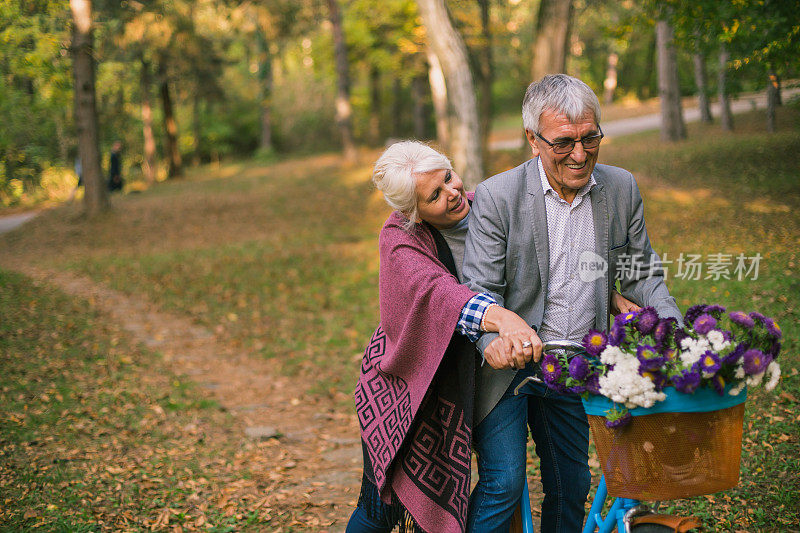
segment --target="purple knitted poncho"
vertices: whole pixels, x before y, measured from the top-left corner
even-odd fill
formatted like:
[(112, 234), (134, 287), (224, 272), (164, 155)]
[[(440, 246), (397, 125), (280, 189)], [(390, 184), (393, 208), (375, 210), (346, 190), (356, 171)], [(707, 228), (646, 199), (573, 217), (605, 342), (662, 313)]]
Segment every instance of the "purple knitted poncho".
[(459, 532), (465, 529), (470, 482), (472, 407), (472, 378), (463, 363), (467, 357), (474, 357), (474, 350), (464, 336), (453, 334), (462, 308), (475, 293), (459, 283), (438, 258), (434, 238), (427, 228), (419, 224), (409, 233), (402, 228), (407, 219), (395, 212), (386, 221), (380, 234), (380, 254), (379, 295), (381, 322), (365, 351), (355, 397), (362, 438), (372, 469), (366, 473), (376, 484), (384, 501), (390, 503), (392, 491), (421, 527), (427, 531)]

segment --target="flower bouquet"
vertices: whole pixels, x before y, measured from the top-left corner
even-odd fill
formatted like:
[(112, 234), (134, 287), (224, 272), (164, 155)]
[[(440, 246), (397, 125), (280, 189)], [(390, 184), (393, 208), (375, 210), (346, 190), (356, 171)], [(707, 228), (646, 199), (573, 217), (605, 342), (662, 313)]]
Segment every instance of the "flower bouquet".
[(688, 309), (681, 328), (674, 318), (660, 318), (653, 307), (645, 307), (639, 311), (618, 315), (608, 333), (592, 330), (583, 339), (586, 356), (547, 354), (541, 363), (545, 384), (556, 391), (582, 394), (585, 398), (592, 394), (607, 397), (615, 406), (606, 412), (607, 427), (621, 427), (631, 420), (630, 408), (650, 408), (667, 397), (665, 389), (672, 387), (679, 393), (690, 394), (703, 387), (713, 389), (719, 395), (739, 395), (746, 385), (755, 386), (767, 378), (766, 389), (773, 390), (780, 377), (780, 368), (776, 360), (781, 347), (781, 330), (777, 322), (759, 313), (728, 312), (720, 305), (697, 305)]
[(766, 380), (766, 390), (774, 389), (780, 377), (780, 368), (775, 360), (780, 350), (781, 329), (775, 321), (758, 313), (728, 312), (720, 305), (700, 305), (689, 308), (684, 318), (684, 327), (672, 318), (659, 318), (655, 310), (649, 307), (636, 312), (618, 315), (608, 333), (591, 330), (582, 341), (586, 353), (571, 356), (548, 353), (542, 361), (543, 380), (552, 390), (582, 394), (609, 493), (613, 496), (653, 500), (666, 500), (710, 493), (736, 486), (738, 480), (746, 387), (758, 385)]

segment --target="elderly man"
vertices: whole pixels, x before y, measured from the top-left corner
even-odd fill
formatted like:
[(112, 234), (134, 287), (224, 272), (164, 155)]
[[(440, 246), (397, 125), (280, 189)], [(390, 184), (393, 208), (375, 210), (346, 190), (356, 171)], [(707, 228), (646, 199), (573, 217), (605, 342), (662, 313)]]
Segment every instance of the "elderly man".
[[(498, 303), (519, 314), (538, 331), (541, 340), (568, 339), (579, 342), (590, 329), (607, 330), (609, 321), (609, 298), (617, 280), (623, 295), (641, 305), (653, 305), (662, 317), (670, 316), (680, 320), (680, 312), (664, 283), (658, 257), (651, 248), (644, 222), (642, 200), (633, 176), (623, 169), (597, 164), (601, 137), (599, 100), (586, 84), (575, 78), (561, 74), (546, 76), (528, 87), (523, 104), (523, 121), (533, 158), (516, 168), (490, 178), (478, 186), (466, 246), (463, 274), (471, 289), (492, 294)], [(529, 425), (540, 461), (545, 498), (542, 507), (542, 532), (577, 532), (582, 529), (584, 506), (591, 482), (588, 467), (588, 423), (578, 396), (557, 394), (538, 383), (527, 383), (516, 397), (512, 391), (532, 372), (532, 362), (522, 369), (496, 369), (483, 364), (477, 379), (474, 445), (478, 458), (480, 481), (471, 495), (468, 529), (475, 532), (505, 531), (525, 484), (527, 429)], [(498, 360), (505, 347), (496, 334), (484, 334), (477, 345), (488, 361)], [(639, 266), (624, 276), (618, 276), (619, 266), (633, 258)]]

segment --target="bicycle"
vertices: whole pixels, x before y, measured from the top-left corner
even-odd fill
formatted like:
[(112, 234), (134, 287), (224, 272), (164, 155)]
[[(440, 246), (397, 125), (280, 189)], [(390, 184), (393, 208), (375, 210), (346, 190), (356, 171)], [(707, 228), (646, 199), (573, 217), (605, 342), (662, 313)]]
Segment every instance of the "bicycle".
[[(665, 401), (649, 409), (638, 408), (631, 411), (632, 416), (687, 413), (693, 413), (692, 418), (699, 418), (694, 427), (715, 422), (711, 418), (727, 417), (726, 424), (739, 424), (738, 440), (734, 438), (726, 446), (731, 455), (736, 452), (735, 471), (732, 462), (721, 475), (708, 474), (709, 479), (701, 479), (706, 471), (686, 482), (687, 469), (667, 469), (667, 480), (635, 479), (631, 472), (630, 464), (625, 462), (631, 456), (642, 466), (642, 453), (630, 443), (598, 442), (607, 436), (602, 434), (605, 425), (603, 415), (614, 403), (601, 396), (592, 395), (584, 403), (604, 471), (594, 498), (582, 533), (610, 533), (616, 529), (620, 533), (650, 533), (687, 532), (702, 526), (697, 518), (659, 514), (639, 500), (643, 495), (654, 494), (667, 495), (660, 500), (676, 499), (719, 491), (735, 486), (738, 482), (738, 455), (741, 449), (741, 421), (746, 393), (736, 397), (731, 396), (705, 395), (701, 392), (697, 397), (674, 393)], [(528, 486), (525, 482), (520, 505), (522, 520), (521, 529), (523, 533), (534, 533)], [(572, 351), (572, 356), (586, 352), (581, 344), (566, 340), (557, 340), (544, 343), (543, 354), (553, 350)], [(537, 365), (534, 375), (523, 380), (514, 390), (515, 395), (530, 381), (543, 382), (541, 370)], [(606, 476), (607, 468), (613, 476), (611, 492), (618, 494), (604, 515), (609, 492)], [(654, 433), (652, 428), (642, 427), (652, 423), (648, 421), (633, 435), (640, 436), (643, 430), (650, 438)], [(646, 441), (642, 445), (658, 446)], [(607, 455), (603, 461), (601, 450)]]

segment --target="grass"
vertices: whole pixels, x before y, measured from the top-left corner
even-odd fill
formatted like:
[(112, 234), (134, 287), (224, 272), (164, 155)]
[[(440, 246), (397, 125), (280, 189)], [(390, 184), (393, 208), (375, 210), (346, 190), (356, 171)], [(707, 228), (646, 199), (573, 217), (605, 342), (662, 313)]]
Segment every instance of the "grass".
[(36, 286), (26, 277), (0, 269), (0, 356), (3, 367), (0, 385), (0, 528), (4, 531), (139, 531), (180, 527), (218, 532), (240, 530), (243, 523), (252, 522), (256, 529), (269, 529), (269, 509), (253, 509), (258, 492), (266, 485), (265, 474), (252, 471), (262, 467), (247, 447), (229, 431), (236, 423), (191, 382), (167, 372), (158, 356), (128, 343), (124, 333), (88, 309), (88, 302), (68, 297), (50, 288)]
[[(359, 354), (377, 320), (377, 233), (389, 211), (369, 183), (370, 164), (378, 153), (362, 153), (362, 165), (346, 168), (335, 155), (321, 155), (269, 164), (246, 162), (202, 169), (182, 181), (166, 182), (149, 191), (114, 198), (114, 212), (92, 220), (82, 219), (74, 205), (52, 210), (17, 231), (0, 237), (4, 261), (19, 267), (28, 264), (74, 270), (125, 293), (141, 295), (163, 309), (182, 314), (215, 331), (223, 341), (242, 351), (274, 359), (278, 370), (301, 377), (310, 394), (331, 402), (341, 412), (352, 411), (350, 393), (357, 375)], [(782, 361), (785, 377), (775, 396), (754, 392), (748, 405), (741, 485), (736, 490), (680, 503), (680, 510), (697, 513), (712, 530), (754, 531), (790, 528), (800, 520), (799, 492), (800, 448), (797, 432), (800, 390), (798, 374), (798, 278), (796, 274), (800, 194), (796, 181), (800, 168), (796, 155), (800, 149), (800, 109), (787, 107), (779, 109), (779, 134), (764, 134), (761, 113), (737, 118), (737, 131), (726, 135), (715, 126), (689, 125), (690, 139), (674, 144), (661, 143), (656, 133), (616, 139), (602, 147), (601, 161), (633, 170), (642, 188), (649, 231), (654, 247), (669, 260), (684, 254), (729, 254), (762, 255), (758, 279), (679, 279), (672, 270), (667, 283), (683, 309), (699, 301), (719, 302), (733, 308), (762, 311), (780, 321), (786, 339)], [(81, 305), (67, 302), (60, 307), (35, 303), (40, 312), (26, 322), (40, 336), (20, 338), (17, 353), (37, 350), (37, 360), (49, 371), (3, 395), (38, 398), (43, 392), (72, 385), (48, 378), (73, 365), (62, 360), (68, 340), (48, 341), (44, 332), (58, 330), (53, 317), (84, 316)], [(114, 364), (112, 372), (96, 362), (110, 351), (121, 356), (129, 350), (103, 346), (114, 334), (81, 325), (77, 339), (93, 348), (82, 367), (87, 377), (98, 371), (104, 376), (149, 375), (144, 365)], [(198, 391), (175, 389), (166, 381), (153, 384), (153, 395), (143, 405), (158, 405), (168, 418), (217, 411), (203, 406)], [(106, 406), (108, 424), (134, 424), (138, 416), (113, 407), (143, 403), (107, 394), (120, 388), (105, 386), (106, 395), (94, 395), (92, 411), (76, 410), (73, 420), (98, 424), (93, 415)], [(16, 449), (35, 440), (55, 419), (43, 412), (20, 428), (14, 424)], [(13, 313), (25, 313), (35, 301), (54, 302), (57, 297), (45, 292), (7, 297)], [(137, 516), (153, 517), (152, 503), (131, 488), (120, 501)], [(25, 480), (42, 472), (22, 466), (36, 463), (19, 458), (6, 475), (18, 480), (6, 495), (22, 488)], [(91, 464), (68, 462), (67, 480), (82, 477), (96, 484)], [(518, 164), (519, 153), (496, 154), (489, 165), (493, 173)], [(39, 493), (31, 498), (41, 508), (37, 520), (46, 515), (51, 493)], [(215, 464), (201, 461), (191, 468), (205, 469), (205, 479), (216, 479)], [(26, 397), (9, 407), (4, 417), (22, 416)], [(76, 437), (60, 435), (47, 445), (73, 448), (62, 443)], [(165, 507), (168, 499), (184, 497), (155, 489)], [(76, 524), (93, 523), (91, 515), (68, 517)], [(127, 447), (150, 435), (131, 434)], [(159, 430), (153, 438), (171, 438), (166, 430)], [(28, 444), (24, 454), (38, 453), (39, 448)], [(136, 348), (137, 357), (153, 357)], [(34, 371), (22, 360), (25, 374)], [(142, 410), (147, 421), (154, 410)], [(233, 515), (248, 516), (243, 507)]]

